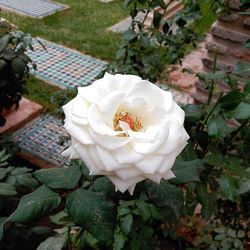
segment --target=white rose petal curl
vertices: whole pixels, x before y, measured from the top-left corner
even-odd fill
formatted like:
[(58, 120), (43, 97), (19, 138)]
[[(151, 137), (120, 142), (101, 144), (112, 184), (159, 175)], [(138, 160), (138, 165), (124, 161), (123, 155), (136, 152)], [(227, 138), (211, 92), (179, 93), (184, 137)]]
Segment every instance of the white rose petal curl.
[(174, 178), (174, 174), (171, 170), (176, 158), (186, 146), (189, 137), (183, 125), (185, 115), (183, 110), (173, 101), (172, 94), (159, 88), (150, 82), (133, 75), (123, 75), (119, 74), (113, 75), (106, 73), (104, 77), (96, 81), (92, 85), (85, 87), (79, 87), (77, 96), (63, 107), (65, 115), (65, 128), (71, 137), (71, 147), (64, 151), (63, 155), (71, 159), (79, 159), (83, 160), (89, 169), (91, 175), (105, 175), (115, 185), (116, 189), (122, 192), (129, 191), (132, 196), (136, 184), (142, 180), (149, 179), (159, 184), (162, 179), (167, 179)]

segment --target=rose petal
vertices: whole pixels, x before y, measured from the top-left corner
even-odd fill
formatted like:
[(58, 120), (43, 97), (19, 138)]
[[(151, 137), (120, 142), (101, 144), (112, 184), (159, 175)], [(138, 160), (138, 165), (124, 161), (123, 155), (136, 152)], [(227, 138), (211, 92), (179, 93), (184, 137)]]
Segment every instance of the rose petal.
[(105, 80), (105, 84), (102, 86), (105, 86), (107, 92), (115, 91), (116, 90), (120, 90), (124, 92), (128, 92), (137, 82), (141, 81), (141, 78), (135, 75), (127, 75), (117, 74), (113, 75), (108, 73), (105, 73), (103, 80), (103, 83)]
[(151, 180), (158, 184), (159, 184), (162, 178), (162, 174), (158, 173), (153, 173), (155, 174), (147, 174), (145, 175), (144, 173), (144, 177), (146, 177), (146, 178)]
[(174, 104), (175, 102), (173, 100), (172, 93), (168, 91), (166, 91), (160, 90), (164, 98), (164, 108), (166, 112), (170, 110)]
[(156, 107), (149, 109), (150, 108), (146, 109), (144, 108), (142, 112), (143, 122), (144, 128), (146, 128), (150, 126), (155, 126), (161, 124), (166, 114), (165, 110), (163, 108)]
[(152, 144), (156, 139), (156, 138), (159, 134), (160, 126), (158, 125), (154, 125), (147, 127), (146, 131), (141, 132), (137, 132), (130, 130), (127, 131), (128, 135), (134, 140), (130, 140), (134, 143), (148, 143)]
[(143, 98), (149, 105), (154, 107), (158, 107), (162, 108), (164, 105), (164, 99), (158, 87), (148, 81), (143, 80), (134, 85), (134, 87), (130, 89), (128, 94), (125, 98), (129, 101), (131, 101), (135, 98)]
[(96, 81), (91, 85), (84, 87), (78, 87), (78, 93), (81, 97), (82, 98), (91, 104), (97, 104), (102, 98), (108, 94), (108, 93), (105, 88), (104, 88), (102, 84), (105, 81), (102, 79), (100, 79)]
[(81, 144), (75, 142), (71, 144), (73, 145), (72, 146), (77, 153), (78, 153), (80, 157), (86, 165), (88, 168), (90, 172), (90, 175), (96, 175), (101, 174), (101, 172), (89, 156), (88, 152), (87, 147)]
[(72, 107), (72, 118), (71, 116), (72, 121), (76, 123), (81, 125), (85, 125), (88, 124), (87, 116), (88, 112), (89, 105), (85, 100), (80, 97), (80, 95), (77, 95), (74, 99), (74, 101)]
[(126, 168), (130, 167), (130, 165), (126, 164), (119, 164), (115, 159), (111, 153), (109, 151), (102, 148), (98, 146), (97, 147), (97, 151), (100, 158), (100, 159), (104, 165), (107, 171), (114, 171), (119, 169)]
[(132, 186), (128, 187), (128, 191), (132, 197), (135, 187), (136, 187), (136, 184), (133, 184), (135, 185), (130, 185)]
[(167, 172), (171, 169), (174, 164), (177, 154), (169, 154), (171, 155), (167, 155), (166, 154), (165, 159), (161, 165), (158, 169), (158, 172), (162, 174), (163, 174)]
[(170, 170), (166, 172), (163, 176), (164, 179), (166, 180), (171, 179), (176, 177), (172, 171)]
[(120, 192), (124, 193), (127, 189), (131, 187), (131, 189), (129, 190), (131, 190), (133, 186), (137, 184), (139, 182), (145, 179), (146, 178), (140, 177), (136, 177), (125, 181), (119, 178), (120, 177), (112, 176), (108, 176), (106, 177), (110, 179), (110, 180)]
[(135, 168), (134, 169), (131, 165), (131, 167), (123, 169), (117, 170), (115, 172), (116, 175), (123, 180), (126, 180), (140, 176), (141, 176), (142, 173)]
[(118, 133), (112, 129), (107, 123), (105, 123), (102, 117), (102, 115), (100, 111), (96, 105), (91, 105), (89, 109), (88, 116), (89, 125), (96, 134), (105, 135), (115, 136)]
[(99, 104), (99, 109), (102, 113), (102, 117), (105, 117), (105, 120), (110, 123), (110, 126), (113, 126), (113, 119), (125, 95), (125, 93), (120, 91), (113, 91), (104, 98), (102, 100)]
[(62, 154), (64, 157), (71, 159), (78, 159), (80, 158), (76, 151), (72, 148), (74, 147), (69, 147), (69, 148), (63, 151)]
[(177, 147), (178, 149), (178, 144), (180, 141), (184, 141), (182, 139), (184, 135), (186, 136), (187, 134), (184, 128), (180, 125), (178, 121), (174, 120), (170, 120), (168, 123), (168, 131), (169, 131), (167, 139), (160, 149), (157, 152), (158, 154), (165, 155), (171, 154)]
[[(157, 135), (155, 136), (153, 141), (142, 143), (144, 142), (138, 142), (133, 140), (131, 141), (131, 145), (136, 152), (140, 154), (144, 154), (145, 155), (150, 154), (157, 151), (159, 147), (161, 147), (166, 141), (168, 137), (168, 128), (167, 121), (163, 121), (161, 125), (161, 126), (158, 127)], [(134, 140), (133, 134), (131, 134), (131, 136)], [(145, 132), (145, 136), (147, 136), (147, 132)]]
[(118, 162), (118, 163), (123, 164), (132, 164), (137, 162), (143, 158), (144, 156), (140, 154), (139, 154), (134, 151), (127, 145), (122, 147), (121, 147), (113, 152), (113, 154), (115, 158)]
[(98, 145), (99, 145), (104, 148), (110, 150), (115, 150), (120, 148), (128, 144), (131, 139), (132, 138), (127, 137), (123, 137), (106, 135), (101, 135), (94, 133), (90, 128), (89, 132), (89, 136), (90, 134), (92, 140)]
[(83, 124), (82, 126), (74, 124), (69, 120), (68, 121), (68, 122), (64, 124), (64, 126), (66, 130), (71, 136), (72, 137), (78, 140), (80, 143), (85, 144), (92, 144), (94, 143), (89, 134), (86, 127)]
[(185, 115), (184, 111), (174, 102), (172, 106), (172, 107), (167, 114), (169, 113), (172, 117), (173, 115), (173, 119), (177, 120), (181, 126), (182, 124), (183, 126)]
[(91, 144), (89, 147), (88, 145), (88, 152), (90, 157), (94, 164), (98, 169), (102, 171), (106, 171), (106, 167), (105, 166), (100, 158), (95, 145), (92, 146)]
[(134, 164), (141, 172), (148, 174), (152, 174), (156, 172), (163, 162), (165, 158), (164, 156), (154, 155), (147, 155), (140, 161)]
[(67, 118), (71, 117), (71, 113), (73, 105), (75, 98), (73, 99), (69, 102), (63, 106), (62, 107), (62, 108), (64, 112), (66, 117), (66, 122), (67, 120)]

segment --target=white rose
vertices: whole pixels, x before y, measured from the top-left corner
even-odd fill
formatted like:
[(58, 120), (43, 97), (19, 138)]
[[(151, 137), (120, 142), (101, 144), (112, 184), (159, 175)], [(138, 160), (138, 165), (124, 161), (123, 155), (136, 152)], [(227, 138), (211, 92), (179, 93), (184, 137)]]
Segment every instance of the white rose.
[(164, 91), (148, 81), (133, 75), (113, 75), (106, 73), (104, 77), (96, 81), (92, 85), (85, 87), (79, 87), (77, 96), (63, 107), (66, 117), (64, 126), (72, 139), (72, 144), (70, 148), (63, 152), (64, 156), (70, 157), (70, 159), (82, 159), (89, 169), (91, 175), (105, 175), (114, 184), (116, 188), (122, 192), (128, 191), (132, 194), (137, 183), (145, 179), (149, 179), (157, 183), (164, 179), (169, 179), (175, 177), (171, 169), (176, 159), (187, 143), (189, 137), (183, 126), (184, 118), (184, 111), (173, 101), (171, 92)]

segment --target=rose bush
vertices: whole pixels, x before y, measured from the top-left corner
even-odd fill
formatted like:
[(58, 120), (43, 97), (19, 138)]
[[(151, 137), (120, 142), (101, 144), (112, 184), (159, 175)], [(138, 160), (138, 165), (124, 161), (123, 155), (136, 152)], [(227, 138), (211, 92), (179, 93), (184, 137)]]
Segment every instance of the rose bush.
[(169, 179), (175, 177), (171, 170), (176, 158), (186, 145), (189, 137), (183, 126), (185, 113), (174, 101), (170, 92), (164, 91), (148, 81), (133, 75), (113, 75), (106, 73), (104, 77), (96, 81), (90, 86), (78, 88), (78, 95), (63, 107), (66, 116), (65, 123), (65, 128), (71, 137), (72, 146), (62, 153), (71, 159), (82, 159), (89, 169), (91, 175), (106, 175), (119, 191), (124, 192), (127, 190), (132, 194), (137, 183), (145, 179), (149, 179), (157, 183), (164, 179)]

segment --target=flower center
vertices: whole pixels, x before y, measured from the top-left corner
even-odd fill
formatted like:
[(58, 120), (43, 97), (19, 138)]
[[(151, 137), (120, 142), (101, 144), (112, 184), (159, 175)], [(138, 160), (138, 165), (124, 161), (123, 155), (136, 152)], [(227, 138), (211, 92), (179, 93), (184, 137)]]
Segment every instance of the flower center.
[(120, 121), (122, 121), (128, 124), (131, 130), (136, 131), (138, 131), (143, 128), (143, 126), (141, 122), (141, 117), (134, 117), (131, 113), (127, 112), (123, 109), (120, 109), (115, 115), (113, 119), (113, 124), (115, 132), (116, 131), (123, 131), (123, 130), (120, 125)]

